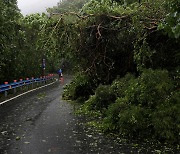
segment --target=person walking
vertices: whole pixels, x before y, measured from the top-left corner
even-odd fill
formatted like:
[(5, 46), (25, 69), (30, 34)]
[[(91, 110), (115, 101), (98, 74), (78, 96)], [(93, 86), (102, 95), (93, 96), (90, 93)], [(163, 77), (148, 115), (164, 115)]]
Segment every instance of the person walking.
[(60, 69), (58, 70), (59, 80), (63, 77), (62, 70), (63, 69)]

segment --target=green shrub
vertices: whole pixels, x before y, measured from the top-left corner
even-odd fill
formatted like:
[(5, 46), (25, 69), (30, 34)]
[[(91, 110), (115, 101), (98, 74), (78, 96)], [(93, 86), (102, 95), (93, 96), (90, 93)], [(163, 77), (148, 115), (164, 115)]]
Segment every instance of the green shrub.
[(161, 104), (157, 106), (156, 110), (152, 113), (152, 124), (154, 128), (155, 136), (161, 140), (167, 140), (173, 142), (179, 142), (180, 140), (180, 119), (180, 92), (178, 91), (174, 92), (173, 91), (172, 95)]
[(115, 95), (113, 90), (112, 89), (110, 85), (101, 85), (96, 89), (95, 93), (96, 101), (94, 105), (95, 109), (97, 109), (101, 110), (105, 108), (106, 109), (110, 104), (114, 103), (116, 99), (116, 95)]
[(87, 76), (86, 75), (78, 74), (73, 78), (73, 79), (71, 83), (70, 84), (65, 86), (64, 89), (63, 98), (65, 99), (76, 100), (80, 98), (84, 99), (82, 100), (87, 100), (92, 93), (93, 93), (94, 85), (93, 81)]
[(140, 106), (132, 105), (130, 104), (126, 98), (118, 98), (115, 103), (108, 107), (107, 116), (104, 121), (105, 129), (107, 131), (109, 130), (119, 132), (119, 134), (124, 135), (133, 136), (137, 136), (143, 133), (146, 134), (148, 129), (149, 123), (148, 118), (148, 114), (147, 110)]
[[(140, 136), (143, 137), (155, 137), (160, 140), (173, 143), (179, 141), (180, 125), (180, 93), (177, 88), (176, 84), (169, 76), (168, 71), (164, 70), (158, 70), (146, 69), (140, 76), (136, 78), (132, 75), (128, 74), (123, 78), (117, 79), (110, 85), (101, 85), (95, 90), (95, 94), (93, 95), (83, 104), (81, 112), (87, 113), (92, 116), (96, 115), (97, 116), (101, 115), (101, 118), (103, 118), (101, 128), (105, 131), (115, 132), (124, 135), (134, 137)], [(79, 88), (87, 88), (89, 82), (85, 76), (82, 76), (74, 81), (70, 84), (73, 84), (71, 94), (74, 98), (81, 96), (85, 96), (85, 91), (82, 91), (80, 96), (76, 91)]]
[(148, 70), (144, 70), (144, 71), (137, 79), (131, 80), (131, 82), (125, 91), (125, 95), (132, 104), (136, 104), (137, 105), (139, 104), (145, 107), (147, 107), (153, 109), (155, 108), (157, 104), (163, 102), (170, 94), (172, 90), (173, 92), (174, 86), (172, 80), (170, 79), (167, 71), (163, 70), (158, 70), (146, 69)]
[(125, 91), (131, 82), (132, 81), (136, 78), (131, 74), (127, 73), (129, 74), (125, 75), (126, 76), (122, 78), (118, 78), (115, 80), (114, 81), (111, 86), (112, 90), (113, 90), (117, 97), (124, 97), (125, 95)]
[(120, 114), (123, 110), (127, 110), (130, 106), (128, 103), (128, 101), (124, 98), (119, 98), (115, 101), (117, 102), (112, 104), (108, 107), (108, 109), (106, 113), (106, 118), (104, 120), (104, 127), (105, 131), (119, 131), (120, 126), (118, 125), (119, 117), (119, 112)]
[(101, 115), (100, 111), (95, 110), (94, 107), (94, 103), (96, 102), (96, 98), (95, 95), (94, 95), (90, 96), (90, 98), (86, 101), (85, 101), (84, 105), (83, 103), (77, 111), (76, 109), (76, 114), (81, 114), (87, 116), (88, 116), (93, 119), (95, 118), (99, 118), (102, 114)]
[(95, 110), (96, 104), (97, 102), (96, 97), (97, 96), (94, 95), (90, 96), (90, 98), (85, 102), (84, 106), (86, 106), (86, 110), (90, 110), (88, 111), (92, 110)]
[(118, 117), (119, 119), (118, 123), (119, 129), (119, 133), (124, 135), (136, 137), (137, 136), (142, 135), (147, 133), (148, 121), (147, 117), (149, 117), (146, 114), (146, 110), (143, 108), (139, 106), (133, 105), (131, 105), (130, 108), (126, 109), (119, 113)]
[(109, 105), (115, 102), (116, 98), (116, 96), (110, 85), (99, 85), (99, 86), (95, 91), (95, 95), (91, 96), (85, 103), (86, 108), (90, 110), (99, 110), (101, 111), (106, 110)]
[(129, 78), (129, 80), (126, 80), (127, 77), (123, 78), (118, 81), (115, 81), (112, 85), (112, 89), (117, 89), (114, 91), (120, 91), (119, 97), (114, 104), (109, 105), (106, 115), (103, 122), (105, 132), (106, 131), (115, 131), (123, 135), (133, 136), (134, 137), (138, 136), (155, 137), (162, 141), (175, 142), (179, 141), (180, 123), (180, 93), (175, 90), (173, 81), (169, 77), (168, 72), (164, 70), (153, 70), (149, 69), (144, 71), (138, 78)]

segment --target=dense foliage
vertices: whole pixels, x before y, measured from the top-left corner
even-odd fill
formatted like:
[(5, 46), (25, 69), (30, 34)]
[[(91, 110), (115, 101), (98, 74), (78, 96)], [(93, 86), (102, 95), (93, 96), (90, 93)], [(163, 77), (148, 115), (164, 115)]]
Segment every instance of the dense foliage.
[(11, 81), (17, 79), (28, 77), (30, 78), (45, 75), (42, 70), (42, 59), (46, 59), (46, 73), (51, 72), (55, 72), (61, 65), (62, 60), (63, 56), (60, 50), (60, 44), (56, 36), (57, 34), (55, 27), (57, 25), (57, 21), (51, 18), (44, 14), (40, 15), (41, 14), (34, 14), (23, 17), (20, 13), (17, 7), (16, 1), (7, 1), (1, 0), (0, 3), (0, 63), (0, 83), (3, 83), (5, 81)]
[[(105, 131), (117, 132), (122, 135), (127, 135), (132, 137), (143, 136), (156, 137), (161, 141), (165, 141), (173, 143), (179, 141), (179, 106), (179, 52), (180, 46), (178, 33), (179, 21), (179, 11), (177, 1), (159, 0), (155, 1), (114, 1), (92, 0), (84, 5), (74, 25), (76, 37), (72, 38), (69, 45), (74, 49), (72, 54), (75, 59), (77, 68), (81, 73), (81, 77), (76, 77), (70, 85), (65, 88), (64, 98), (72, 98), (68, 96), (73, 96), (73, 100), (77, 100), (81, 97), (85, 96), (86, 100), (82, 108), (83, 112), (94, 111), (101, 114), (103, 120), (101, 128)], [(170, 23), (170, 19), (174, 21)], [(89, 92), (89, 97), (86, 96)], [(175, 16), (172, 17), (173, 12)]]
[[(124, 76), (128, 71), (137, 74), (142, 68), (165, 68), (169, 70), (177, 69), (179, 61), (178, 55), (179, 47), (179, 42), (172, 38), (165, 36), (162, 31), (157, 31), (158, 24), (165, 18), (166, 12), (163, 3), (162, 5), (160, 0), (155, 3), (144, 3), (140, 6), (136, 3), (128, 6), (120, 5), (117, 3), (111, 3), (111, 1), (91, 1), (84, 6), (73, 27), (75, 28), (73, 31), (68, 27), (72, 28), (72, 24), (68, 23), (66, 32), (68, 36), (70, 30), (74, 35), (68, 39), (73, 39), (67, 45), (73, 49), (74, 49), (71, 54), (75, 57), (74, 61), (77, 61), (78, 68), (100, 83), (106, 84), (110, 83), (115, 79), (117, 75)], [(162, 43), (157, 42), (161, 40)]]
[(17, 21), (20, 17), (20, 14), (18, 9), (16, 5), (16, 1), (15, 0), (11, 1), (8, 1), (0, 0), (0, 81), (2, 81), (2, 79), (9, 78), (9, 76), (14, 76), (17, 74), (11, 70), (16, 70), (14, 63), (16, 63), (17, 55), (19, 52), (19, 46), (18, 38), (22, 36), (21, 35), (18, 30), (19, 25)]
[(180, 8), (180, 1), (178, 0), (167, 0), (167, 4), (166, 2), (167, 8), (169, 13), (167, 14), (165, 20), (164, 18), (164, 22), (159, 25), (160, 29), (164, 29), (168, 34), (171, 37), (179, 38), (180, 36), (180, 10), (179, 12)]
[(137, 78), (130, 74), (127, 74), (125, 77), (116, 79), (111, 85), (101, 85), (96, 89), (95, 94), (90, 97), (85, 103), (81, 109), (80, 113), (93, 114), (88, 111), (93, 111), (98, 112), (94, 115), (97, 115), (100, 111), (103, 118), (101, 122), (101, 129), (106, 132), (114, 132), (124, 136), (135, 137), (139, 136), (144, 137), (155, 137), (159, 139), (159, 141), (165, 141), (173, 143), (179, 141), (179, 137), (178, 135), (180, 130), (179, 125), (180, 121), (179, 117), (180, 113), (179, 108), (180, 108), (179, 99), (179, 92), (175, 84), (171, 79), (167, 71), (161, 70), (155, 70), (150, 69), (146, 70)]
[(63, 97), (66, 99), (73, 100), (75, 100), (79, 98), (78, 102), (79, 101), (81, 100), (83, 101), (88, 99), (89, 95), (93, 94), (93, 88), (95, 83), (86, 75), (82, 74), (77, 74), (74, 78), (72, 82), (68, 85), (67, 84), (65, 88), (64, 86), (64, 93)]
[(179, 116), (180, 112), (178, 110), (180, 106), (179, 101), (179, 91), (176, 90), (176, 87), (173, 82), (170, 78), (167, 71), (157, 70), (153, 70), (149, 69), (144, 71), (138, 78), (131, 77), (128, 75), (121, 79), (118, 79), (113, 82), (112, 87), (117, 97), (116, 101), (107, 109), (107, 118), (105, 118), (105, 130), (117, 130), (121, 134), (136, 136), (140, 134), (141, 136), (144, 135), (148, 136), (153, 134), (161, 140), (166, 139), (170, 141), (178, 141), (179, 139), (178, 134), (180, 130), (178, 125), (180, 121)]

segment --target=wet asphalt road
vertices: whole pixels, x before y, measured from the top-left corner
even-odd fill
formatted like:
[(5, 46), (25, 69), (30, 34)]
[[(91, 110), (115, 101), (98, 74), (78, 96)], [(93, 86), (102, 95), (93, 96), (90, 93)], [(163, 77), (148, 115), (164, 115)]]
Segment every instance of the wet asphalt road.
[(91, 128), (84, 126), (84, 117), (78, 117), (73, 114), (74, 110), (74, 106), (67, 102), (62, 100), (61, 96), (63, 91), (63, 85), (70, 82), (70, 78), (66, 77), (63, 84), (60, 84), (59, 82), (47, 87), (30, 93), (25, 95), (5, 104), (5, 105), (0, 106), (0, 154), (68, 154), (86, 154), (90, 153), (94, 154), (127, 153), (152, 153), (157, 147), (152, 148), (145, 145), (138, 147), (138, 144), (119, 139), (118, 141), (111, 138), (105, 137), (102, 133), (95, 131)]

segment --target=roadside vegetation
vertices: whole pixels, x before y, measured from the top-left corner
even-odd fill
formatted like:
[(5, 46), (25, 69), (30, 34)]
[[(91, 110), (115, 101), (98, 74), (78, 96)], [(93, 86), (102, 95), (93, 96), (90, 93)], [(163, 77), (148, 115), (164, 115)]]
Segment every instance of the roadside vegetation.
[[(62, 62), (65, 70), (71, 68), (75, 74), (74, 78), (70, 84), (65, 86), (63, 97), (64, 99), (78, 102), (82, 105), (79, 113), (101, 118), (94, 123), (103, 131), (133, 138), (153, 138), (163, 143), (173, 144), (179, 147), (180, 135), (180, 94), (179, 90), (180, 68), (179, 66), (180, 62), (180, 2), (177, 0), (123, 0), (80, 0), (76, 1), (70, 0), (66, 0), (62, 1), (55, 7), (48, 9), (49, 15), (41, 14), (43, 15), (36, 14), (24, 17), (19, 12), (16, 6), (16, 2), (5, 2), (0, 0), (0, 10), (2, 15), (0, 15), (0, 50), (1, 54), (0, 59), (0, 81), (2, 82), (6, 79), (10, 80), (22, 76), (32, 76), (40, 75), (42, 70), (41, 65), (42, 58), (46, 58), (47, 62), (47, 72), (53, 72), (60, 66)], [(8, 8), (12, 11), (10, 16)]]
[(126, 3), (111, 1), (104, 1), (92, 0), (85, 4), (81, 10), (73, 30), (74, 37), (72, 37), (69, 45), (73, 48), (72, 54), (75, 58), (76, 62), (76, 70), (79, 70), (73, 81), (65, 87), (64, 94), (64, 99), (69, 99), (81, 103), (82, 105), (78, 113), (97, 117), (101, 116), (100, 120), (95, 119), (93, 125), (108, 133), (113, 133), (134, 138), (140, 137), (143, 138), (152, 138), (164, 143), (175, 144), (179, 144), (180, 136), (180, 118), (179, 65), (180, 42), (179, 38), (180, 30), (179, 20), (180, 14), (178, 1), (159, 0), (155, 1), (142, 1), (139, 3), (136, 1), (125, 1)]
[(24, 17), (20, 14), (20, 10), (18, 9), (16, 0), (8, 1), (0, 0), (0, 84), (2, 84), (6, 81), (12, 82), (14, 80), (18, 80), (24, 78), (38, 77), (43, 75), (42, 64), (44, 58), (46, 62), (46, 73), (56, 72), (61, 65), (62, 58), (64, 54), (59, 50), (61, 45), (58, 41), (57, 37), (58, 31), (55, 32), (55, 28), (57, 21), (49, 17), (45, 14), (32, 14)]

